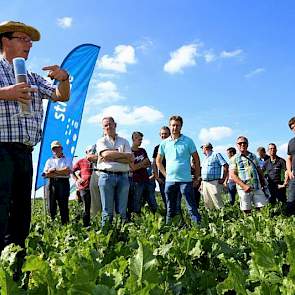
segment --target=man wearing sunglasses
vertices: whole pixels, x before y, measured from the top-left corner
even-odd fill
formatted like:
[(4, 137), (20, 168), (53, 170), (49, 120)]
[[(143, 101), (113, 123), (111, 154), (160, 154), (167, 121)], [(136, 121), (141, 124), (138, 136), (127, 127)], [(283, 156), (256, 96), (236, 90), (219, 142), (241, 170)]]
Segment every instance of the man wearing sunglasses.
[(259, 161), (255, 154), (248, 151), (248, 139), (243, 136), (239, 136), (236, 142), (239, 153), (230, 158), (230, 178), (237, 184), (237, 188), (238, 194), (240, 198), (240, 209), (246, 213), (251, 213), (252, 204), (258, 209), (264, 207), (268, 201), (262, 189), (265, 185), (265, 182), (263, 174), (259, 166)]
[[(25, 240), (29, 232), (31, 215), (31, 195), (33, 170), (32, 163), (32, 152), (33, 148), (41, 139), (42, 132), (41, 127), (43, 116), (43, 99), (49, 99), (55, 101), (68, 101), (70, 92), (69, 75), (65, 70), (60, 69), (57, 65), (44, 67), (43, 70), (48, 71), (48, 76), (59, 81), (56, 88), (43, 78), (35, 73), (27, 72), (28, 81), (21, 83), (15, 83), (15, 77), (12, 64), (13, 59), (17, 57), (23, 58), (27, 60), (34, 41), (40, 41), (40, 34), (38, 30), (23, 23), (11, 21), (7, 21), (0, 24), (0, 49), (1, 53), (0, 62), (0, 253), (7, 244), (14, 243), (24, 248), (25, 244)], [(19, 115), (20, 111), (19, 102), (32, 105), (32, 115), (24, 117)]]

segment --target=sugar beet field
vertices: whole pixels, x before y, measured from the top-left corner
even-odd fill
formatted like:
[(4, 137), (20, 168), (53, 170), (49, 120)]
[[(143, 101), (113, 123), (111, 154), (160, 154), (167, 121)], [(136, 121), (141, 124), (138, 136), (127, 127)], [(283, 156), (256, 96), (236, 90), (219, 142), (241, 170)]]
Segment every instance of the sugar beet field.
[(266, 208), (249, 216), (245, 216), (241, 213), (237, 204), (232, 207), (228, 205), (221, 211), (206, 211), (201, 203), (202, 222), (199, 226), (191, 225), (183, 205), (183, 220), (177, 217), (172, 226), (165, 225), (161, 212), (154, 215), (145, 206), (141, 216), (134, 216), (133, 221), (124, 225), (116, 218), (112, 229), (104, 233), (100, 227), (100, 216), (94, 219), (90, 228), (83, 228), (80, 216), (83, 210), (76, 201), (71, 201), (71, 220), (69, 225), (63, 227), (58, 220), (52, 221), (44, 219), (42, 201), (37, 201), (34, 208), (31, 232), (27, 241), (27, 253), (20, 280), (15, 282), (12, 277), (15, 267), (15, 257), (20, 248), (12, 245), (6, 248), (1, 257), (0, 272), (1, 294), (106, 294), (246, 294), (284, 294), (295, 295), (295, 218), (282, 216), (280, 206)]

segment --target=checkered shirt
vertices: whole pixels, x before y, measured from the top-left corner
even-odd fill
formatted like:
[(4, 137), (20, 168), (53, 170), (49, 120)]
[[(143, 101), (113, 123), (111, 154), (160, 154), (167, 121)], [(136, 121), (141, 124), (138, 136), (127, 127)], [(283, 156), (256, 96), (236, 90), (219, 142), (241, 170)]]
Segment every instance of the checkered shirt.
[(208, 181), (217, 180), (222, 178), (222, 167), (227, 164), (227, 163), (221, 154), (212, 152), (212, 153), (205, 157), (201, 164), (201, 176), (203, 180)]
[[(51, 84), (43, 78), (37, 74), (28, 72), (28, 84), (37, 86), (38, 90), (37, 92), (32, 94), (32, 108), (33, 114), (32, 116), (22, 117), (19, 116), (20, 111), (20, 107), (17, 101), (4, 100), (0, 99), (0, 142), (17, 142), (32, 146), (36, 145), (41, 139), (42, 132), (41, 127), (43, 116), (43, 108), (42, 99), (50, 99), (55, 91), (55, 87), (51, 86)], [(16, 84), (13, 67), (6, 59), (0, 56), (0, 87), (3, 87)]]

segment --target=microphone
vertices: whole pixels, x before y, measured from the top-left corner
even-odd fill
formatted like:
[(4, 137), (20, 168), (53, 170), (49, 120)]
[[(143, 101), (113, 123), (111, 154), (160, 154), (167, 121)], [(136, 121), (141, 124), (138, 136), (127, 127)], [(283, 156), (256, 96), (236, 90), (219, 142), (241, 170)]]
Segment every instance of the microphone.
[[(28, 82), (27, 75), (25, 60), (24, 58), (18, 57), (13, 59), (13, 66), (15, 75), (16, 83), (20, 83), (24, 82), (26, 83)], [(21, 115), (31, 115), (32, 111), (31, 106), (31, 104), (21, 103), (23, 102), (18, 102), (21, 110)]]

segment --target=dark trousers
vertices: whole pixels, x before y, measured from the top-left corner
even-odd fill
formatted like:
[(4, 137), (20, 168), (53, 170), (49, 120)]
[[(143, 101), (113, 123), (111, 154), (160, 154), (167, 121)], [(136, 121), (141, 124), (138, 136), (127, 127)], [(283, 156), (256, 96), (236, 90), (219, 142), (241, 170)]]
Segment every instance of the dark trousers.
[(0, 252), (7, 244), (14, 243), (23, 247), (25, 246), (25, 240), (29, 233), (31, 217), (31, 195), (33, 170), (32, 165), (32, 149), (18, 143), (0, 143)]
[(291, 179), (293, 180), (289, 180), (288, 186), (288, 190), (287, 207), (287, 214), (290, 215), (295, 215), (295, 179)]
[(80, 193), (84, 206), (83, 221), (83, 225), (87, 227), (88, 226), (90, 225), (90, 217), (91, 199), (90, 190), (88, 189), (84, 189), (86, 190), (80, 190)]
[[(287, 198), (286, 193), (286, 188), (278, 188), (278, 183), (276, 183), (269, 181), (268, 186), (270, 192), (270, 196), (269, 201), (271, 204), (275, 204), (277, 200), (283, 203), (286, 203)], [(281, 182), (280, 184), (282, 184)]]
[(70, 188), (69, 179), (67, 178), (49, 178), (48, 191), (49, 189), (48, 200), (49, 212), (52, 219), (54, 219), (56, 215), (57, 211), (57, 203), (59, 208), (61, 219), (61, 224), (65, 224), (69, 222), (69, 212), (68, 203), (70, 192)]
[(196, 201), (196, 205), (199, 210), (200, 201), (201, 197), (201, 192), (200, 194), (199, 188), (195, 187), (193, 187), (194, 196)]
[(237, 192), (237, 190), (235, 182), (230, 180), (227, 184), (228, 191), (229, 195), (229, 201), (231, 205), (234, 205), (235, 201), (235, 197)]

